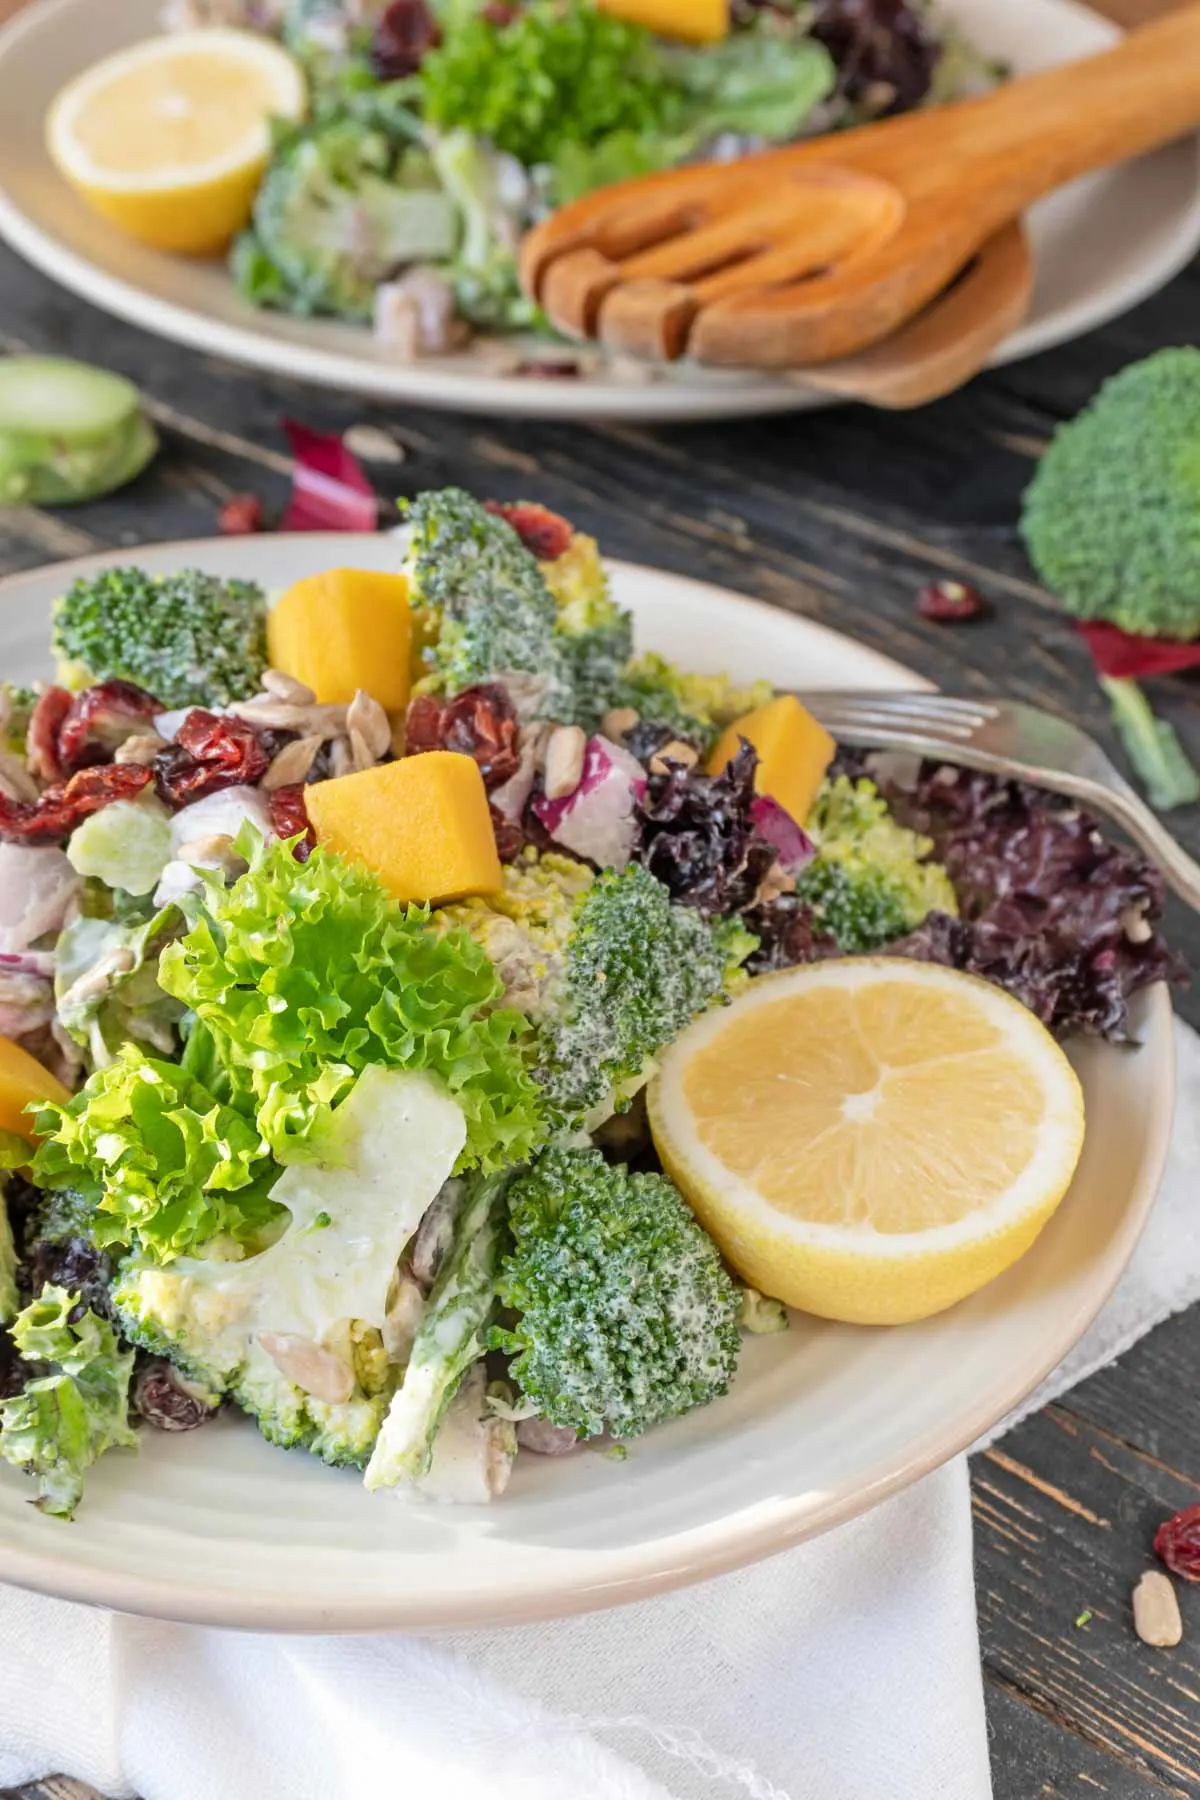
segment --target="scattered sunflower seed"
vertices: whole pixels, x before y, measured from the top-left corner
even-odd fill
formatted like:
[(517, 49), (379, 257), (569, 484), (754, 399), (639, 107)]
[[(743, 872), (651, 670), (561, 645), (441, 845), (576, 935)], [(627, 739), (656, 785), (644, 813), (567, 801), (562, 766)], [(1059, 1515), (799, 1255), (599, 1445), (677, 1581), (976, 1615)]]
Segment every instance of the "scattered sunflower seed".
[(366, 423), (350, 427), (343, 435), (343, 443), (351, 454), (365, 461), (381, 463), (400, 464), (406, 460), (406, 450), (386, 429)]
[(1146, 1570), (1133, 1589), (1132, 1604), (1135, 1629), (1141, 1641), (1153, 1647), (1172, 1647), (1179, 1644), (1183, 1635), (1182, 1621), (1177, 1597), (1172, 1583), (1160, 1570)]

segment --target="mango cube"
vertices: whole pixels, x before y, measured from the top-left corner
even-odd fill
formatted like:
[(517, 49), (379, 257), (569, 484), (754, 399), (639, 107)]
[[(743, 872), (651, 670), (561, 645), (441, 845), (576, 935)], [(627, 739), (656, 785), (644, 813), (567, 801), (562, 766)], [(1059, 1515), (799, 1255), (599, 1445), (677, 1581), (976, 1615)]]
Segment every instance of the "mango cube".
[(727, 37), (730, 27), (729, 0), (598, 0), (600, 9), (663, 35), (697, 43), (715, 42)]
[(300, 580), (289, 588), (269, 613), (267, 624), (268, 651), (272, 665), (310, 687), (321, 704), (348, 704), (362, 688), (390, 712), (401, 712), (409, 702), (412, 628), (407, 579), (399, 574), (339, 568)]
[(24, 1110), (29, 1103), (49, 1101), (64, 1103), (70, 1098), (69, 1092), (55, 1076), (19, 1045), (8, 1038), (0, 1036), (0, 1129), (14, 1133), (32, 1144), (37, 1141), (31, 1118)]
[(798, 823), (804, 825), (837, 747), (833, 739), (793, 695), (781, 695), (732, 723), (722, 734), (710, 756), (707, 770), (712, 774), (719, 773), (739, 750), (739, 739), (744, 738), (757, 750), (756, 791), (775, 800)]
[(499, 890), (502, 878), (488, 801), (480, 770), (471, 756), (436, 750), (307, 787), (307, 810), (319, 842), (338, 854), (373, 870), (398, 901), (440, 903)]

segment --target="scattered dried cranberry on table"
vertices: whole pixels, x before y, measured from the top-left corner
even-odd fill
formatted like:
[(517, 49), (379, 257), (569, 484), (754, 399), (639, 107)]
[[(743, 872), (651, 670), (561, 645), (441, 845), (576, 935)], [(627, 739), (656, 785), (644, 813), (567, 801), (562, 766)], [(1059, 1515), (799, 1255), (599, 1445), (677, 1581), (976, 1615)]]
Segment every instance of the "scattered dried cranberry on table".
[(1200, 1581), (1200, 1505), (1193, 1505), (1182, 1510), (1159, 1526), (1154, 1538), (1154, 1550), (1160, 1559), (1173, 1573), (1190, 1582)]
[(228, 787), (257, 784), (272, 760), (257, 731), (234, 715), (217, 715), (201, 708), (192, 708), (180, 727), (174, 742), (159, 753), (152, 768), (158, 795), (175, 810)]
[(218, 516), (218, 530), (225, 535), (248, 535), (261, 532), (263, 528), (264, 512), (262, 500), (256, 495), (251, 493), (243, 493), (232, 496), (222, 507)]
[(920, 616), (931, 622), (942, 623), (964, 622), (983, 616), (987, 610), (987, 604), (980, 592), (967, 584), (954, 580), (939, 580), (926, 585), (918, 593), (916, 607)]

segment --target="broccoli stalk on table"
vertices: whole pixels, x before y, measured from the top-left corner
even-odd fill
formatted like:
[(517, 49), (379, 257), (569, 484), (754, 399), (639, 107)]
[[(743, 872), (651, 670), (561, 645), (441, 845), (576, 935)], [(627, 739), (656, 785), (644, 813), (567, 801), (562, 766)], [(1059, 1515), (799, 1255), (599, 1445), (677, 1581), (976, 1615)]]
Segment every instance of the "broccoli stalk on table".
[(79, 1316), (79, 1294), (46, 1284), (38, 1297), (18, 1315), (10, 1331), (19, 1356), (45, 1373), (34, 1373), (19, 1394), (0, 1402), (0, 1457), (31, 1474), (39, 1486), (35, 1504), (45, 1513), (71, 1518), (82, 1496), (84, 1471), (109, 1448), (136, 1448), (136, 1437), (128, 1421), (130, 1381), (134, 1352), (122, 1349), (113, 1326), (88, 1309)]
[(219, 708), (256, 692), (267, 663), (265, 595), (256, 584), (232, 579), (225, 581), (194, 569), (156, 578), (137, 568), (115, 568), (76, 580), (56, 605), (51, 639), (66, 684), (76, 688), (117, 677), (138, 684), (169, 709), (194, 705)]
[(541, 1416), (584, 1437), (605, 1432), (625, 1439), (725, 1394), (738, 1362), (741, 1295), (709, 1239), (669, 1180), (611, 1165), (594, 1149), (550, 1148), (513, 1182), (507, 1197), (514, 1245), (500, 1267), (500, 1299), (516, 1318), (493, 1334), (494, 1343), (511, 1354), (510, 1374)]
[[(1200, 633), (1200, 348), (1166, 349), (1124, 369), (1105, 383), (1086, 410), (1057, 430), (1025, 495), (1021, 526), (1029, 556), (1041, 579), (1079, 619), (1106, 622), (1130, 634), (1190, 642)], [(1125, 749), (1153, 804), (1165, 808), (1197, 799), (1200, 781), (1171, 726), (1157, 719), (1132, 681), (1104, 682)]]

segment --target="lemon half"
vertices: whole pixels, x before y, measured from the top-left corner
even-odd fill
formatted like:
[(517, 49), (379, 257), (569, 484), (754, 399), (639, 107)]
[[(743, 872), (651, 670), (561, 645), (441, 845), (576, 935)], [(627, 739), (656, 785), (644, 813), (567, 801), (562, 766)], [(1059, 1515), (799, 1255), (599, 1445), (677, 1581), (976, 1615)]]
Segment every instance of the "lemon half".
[(664, 1165), (734, 1268), (756, 1287), (810, 1313), (855, 1323), (898, 1323), (923, 1318), (951, 1305), (999, 1275), (1028, 1249), (1067, 1191), (1082, 1150), (1085, 1116), (1080, 1084), (1065, 1055), (1032, 1013), (998, 988), (943, 967), (892, 959), (846, 959), (759, 979), (734, 1004), (696, 1020), (664, 1054), (648, 1097), (653, 1133)]
[(271, 117), (294, 120), (303, 116), (307, 96), (303, 72), (287, 52), (266, 38), (235, 30), (211, 29), (150, 39), (102, 60), (69, 83), (56, 97), (47, 119), (47, 145), (60, 172), (97, 211), (131, 236), (157, 249), (195, 255), (215, 254), (249, 221), (254, 195), (271, 152)]

